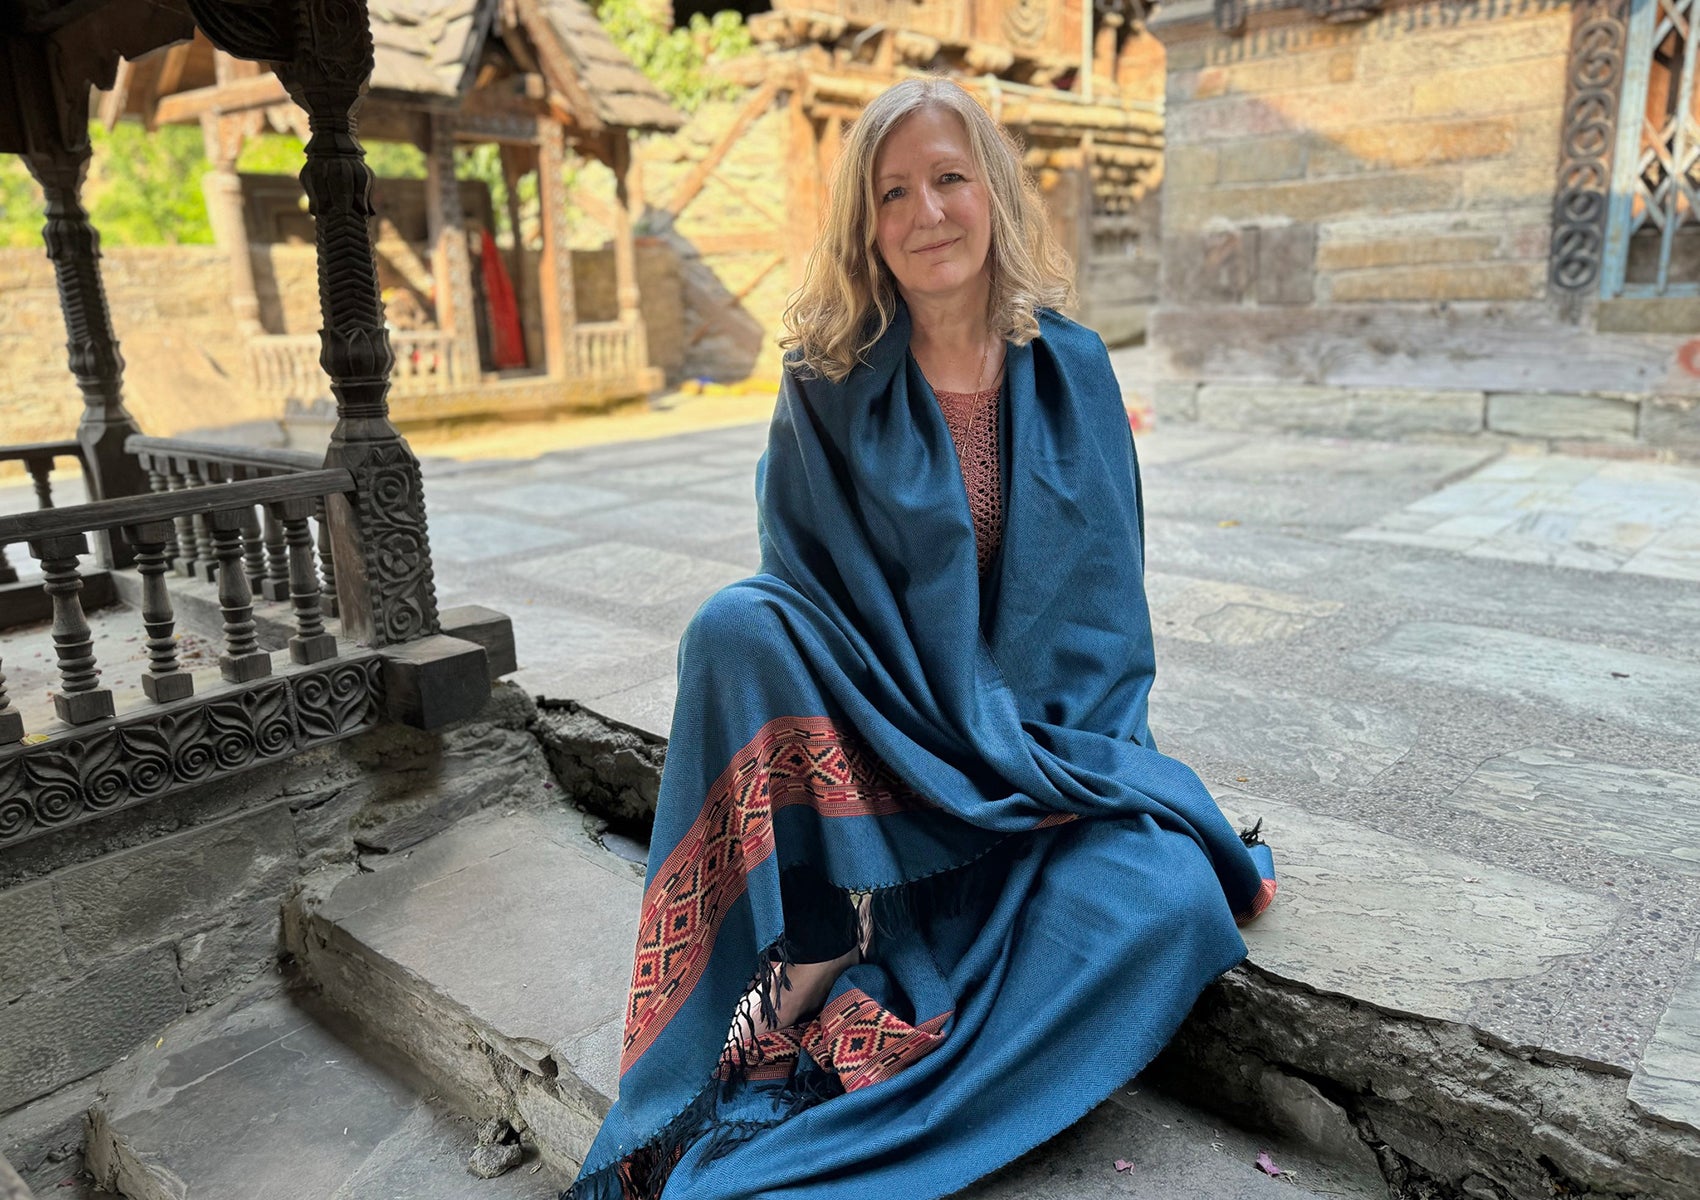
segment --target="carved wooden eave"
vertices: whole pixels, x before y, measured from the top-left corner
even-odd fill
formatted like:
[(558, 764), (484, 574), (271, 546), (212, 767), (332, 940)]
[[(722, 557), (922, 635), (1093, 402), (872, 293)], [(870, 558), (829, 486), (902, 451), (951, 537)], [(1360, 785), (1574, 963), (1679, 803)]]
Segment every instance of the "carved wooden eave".
[(1451, 0), (1169, 0), (1157, 8), (1146, 27), (1164, 43), (1215, 36), (1254, 40), (1270, 50), (1296, 45), (1331, 26), (1378, 22), (1392, 31), (1414, 31), (1433, 26), (1569, 7), (1569, 0), (1480, 0), (1464, 5)]
[[(1104, 142), (1159, 150), (1162, 145), (1164, 120), (1159, 106), (1110, 96), (1089, 101), (1072, 92), (1012, 83), (990, 76), (967, 76), (954, 79), (1006, 126), (1027, 134), (1073, 140), (1089, 132)], [(812, 109), (842, 107), (848, 113), (859, 112), (862, 107), (899, 78), (928, 74), (910, 69), (891, 73), (808, 67), (801, 74), (805, 105)]]
[(686, 119), (612, 41), (588, 5), (579, 0), (505, 0), (512, 12), (514, 23), (536, 55), (537, 64), (550, 86), (555, 107), (564, 102), (586, 134), (598, 133), (607, 128), (669, 132), (683, 127)]

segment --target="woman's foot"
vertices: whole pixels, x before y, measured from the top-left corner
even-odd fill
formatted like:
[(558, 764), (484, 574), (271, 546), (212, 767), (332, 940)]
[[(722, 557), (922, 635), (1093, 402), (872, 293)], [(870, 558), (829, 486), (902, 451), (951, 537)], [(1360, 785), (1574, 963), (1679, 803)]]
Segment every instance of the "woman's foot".
[(826, 962), (789, 964), (785, 969), (786, 987), (779, 987), (780, 963), (767, 964), (775, 1019), (770, 1021), (762, 1011), (759, 989), (751, 989), (739, 1004), (728, 1036), (728, 1045), (795, 1024), (803, 1015), (816, 1009), (823, 1003), (833, 984), (844, 970), (862, 960), (861, 948), (857, 946), (837, 958)]

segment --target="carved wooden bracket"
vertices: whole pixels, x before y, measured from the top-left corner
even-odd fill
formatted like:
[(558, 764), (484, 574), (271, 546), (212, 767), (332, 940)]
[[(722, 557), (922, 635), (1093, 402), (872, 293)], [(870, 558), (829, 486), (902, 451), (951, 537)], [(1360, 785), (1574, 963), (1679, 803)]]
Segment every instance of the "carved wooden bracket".
[(1620, 96), (1624, 73), (1629, 0), (1579, 0), (1573, 9), (1571, 46), (1550, 259), (1550, 285), (1562, 292), (1580, 294), (1598, 286), (1604, 250)]

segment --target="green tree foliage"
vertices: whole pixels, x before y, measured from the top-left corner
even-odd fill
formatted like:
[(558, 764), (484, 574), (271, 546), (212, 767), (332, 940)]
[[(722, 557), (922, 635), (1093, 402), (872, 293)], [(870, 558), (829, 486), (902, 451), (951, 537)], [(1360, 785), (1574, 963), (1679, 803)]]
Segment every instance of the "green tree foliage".
[(713, 63), (751, 51), (753, 43), (739, 12), (722, 11), (709, 18), (700, 13), (693, 14), (688, 27), (664, 29), (638, 0), (601, 0), (595, 6), (596, 15), (615, 43), (683, 112), (693, 112), (708, 100), (733, 98), (742, 93), (742, 88), (714, 76)]
[[(104, 245), (210, 244), (213, 240), (201, 182), (209, 167), (200, 130), (194, 126), (164, 126), (151, 132), (128, 120), (108, 131), (100, 124), (90, 125), (91, 165), (82, 196)], [(44, 219), (43, 194), (19, 158), (0, 155), (0, 246), (39, 247)], [(292, 135), (265, 135), (248, 140), (236, 166), (243, 173), (298, 175), (304, 162), (304, 145)], [(403, 143), (375, 142), (366, 145), (368, 163), (377, 175), (388, 178), (425, 178), (425, 159), (419, 148)]]

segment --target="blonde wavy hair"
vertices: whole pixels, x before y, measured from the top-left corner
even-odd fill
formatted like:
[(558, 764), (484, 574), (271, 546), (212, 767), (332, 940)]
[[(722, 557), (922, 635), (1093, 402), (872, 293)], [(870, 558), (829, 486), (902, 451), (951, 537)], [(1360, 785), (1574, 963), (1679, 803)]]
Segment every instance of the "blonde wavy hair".
[(956, 112), (966, 129), (970, 150), (989, 193), (990, 224), (988, 321), (991, 328), (1019, 346), (1039, 335), (1037, 309), (1070, 305), (1074, 301), (1073, 267), (1054, 236), (1039, 189), (1022, 165), (1019, 146), (964, 88), (945, 77), (915, 77), (898, 82), (871, 101), (851, 128), (833, 171), (827, 220), (807, 263), (804, 282), (785, 308), (780, 347), (798, 350), (796, 366), (840, 383), (888, 327), (897, 309), (897, 282), (876, 249), (874, 164), (883, 141), (902, 120), (927, 107)]

